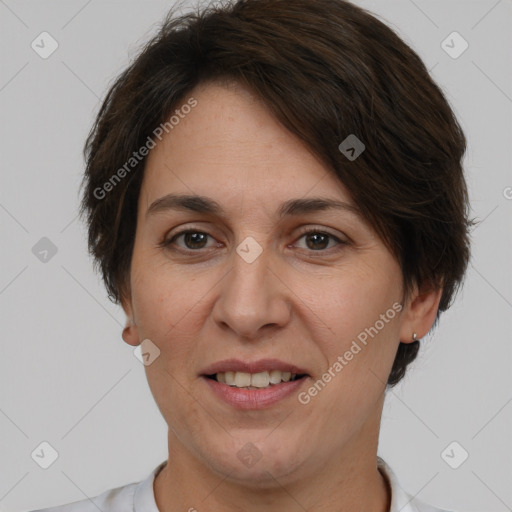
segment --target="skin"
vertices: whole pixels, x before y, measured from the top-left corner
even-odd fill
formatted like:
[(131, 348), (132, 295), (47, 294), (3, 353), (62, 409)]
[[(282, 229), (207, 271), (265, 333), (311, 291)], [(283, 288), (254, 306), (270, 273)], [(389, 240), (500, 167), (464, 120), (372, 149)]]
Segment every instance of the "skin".
[[(387, 512), (391, 502), (386, 480), (377, 469), (376, 457), (385, 386), (399, 342), (410, 343), (414, 331), (423, 338), (434, 322), (442, 290), (415, 289), (399, 313), (305, 406), (299, 402), (295, 393), (267, 409), (247, 411), (236, 409), (215, 397), (199, 373), (208, 365), (227, 358), (250, 360), (273, 357), (307, 369), (310, 376), (298, 391), (306, 391), (351, 345), (361, 331), (371, 326), (402, 297), (400, 266), (368, 224), (351, 211), (330, 209), (280, 218), (275, 214), (284, 201), (301, 198), (328, 198), (354, 205), (349, 193), (336, 178), (294, 135), (287, 131), (249, 91), (238, 85), (203, 84), (190, 93), (198, 104), (149, 154), (139, 200), (137, 225), (130, 277), (130, 293), (122, 302), (128, 321), (122, 337), (131, 346), (149, 338), (161, 353), (145, 370), (156, 402), (169, 427), (169, 461), (154, 482), (155, 499), (161, 512), (196, 511), (358, 511)], [(206, 196), (220, 204), (226, 215), (171, 209), (147, 213), (153, 202), (170, 193)], [(241, 258), (235, 249), (247, 236), (255, 239), (264, 250), (252, 264)], [(247, 468), (236, 455), (248, 442), (257, 447), (262, 459)], [(210, 236), (192, 238), (172, 237), (185, 228)], [(332, 236), (303, 235), (305, 226)]]

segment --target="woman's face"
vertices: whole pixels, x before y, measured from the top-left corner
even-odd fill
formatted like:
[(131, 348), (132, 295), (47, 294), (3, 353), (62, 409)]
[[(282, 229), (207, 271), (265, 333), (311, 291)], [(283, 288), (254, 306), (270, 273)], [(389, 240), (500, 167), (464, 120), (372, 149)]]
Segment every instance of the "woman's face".
[(131, 269), (131, 297), (123, 304), (132, 323), (123, 336), (130, 345), (149, 339), (161, 352), (146, 368), (149, 385), (169, 428), (169, 436), (177, 459), (186, 458), (215, 472), (261, 485), (272, 477), (284, 482), (292, 475), (323, 471), (332, 463), (376, 447), (384, 389), (400, 339), (409, 342), (413, 329), (405, 306), (400, 313), (401, 268), (370, 227), (358, 215), (347, 189), (245, 89), (210, 84), (199, 87), (191, 94), (198, 102), (150, 152), (140, 195), (136, 236)]

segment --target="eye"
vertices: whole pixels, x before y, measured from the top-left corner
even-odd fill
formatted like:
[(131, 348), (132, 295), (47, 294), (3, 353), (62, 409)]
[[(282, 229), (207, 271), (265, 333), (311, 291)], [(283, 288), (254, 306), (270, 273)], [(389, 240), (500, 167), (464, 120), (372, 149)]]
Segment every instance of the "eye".
[[(188, 229), (178, 232), (165, 240), (160, 246), (171, 248), (171, 250), (173, 245), (177, 250), (198, 252), (202, 249), (205, 249), (222, 246), (212, 236), (205, 232), (193, 229)], [(340, 245), (349, 245), (347, 242), (332, 234), (318, 229), (305, 229), (294, 245), (299, 248), (311, 251), (321, 252), (326, 251)]]
[[(194, 250), (203, 249), (208, 247), (208, 237), (214, 242), (216, 241), (207, 233), (195, 230), (185, 230), (176, 234), (164, 242), (163, 246), (175, 245), (182, 249), (189, 250)], [(212, 245), (215, 246), (216, 242)], [(177, 242), (181, 240), (181, 243)]]
[(349, 245), (345, 242), (332, 234), (315, 229), (308, 229), (302, 234), (298, 240), (304, 239), (305, 243), (301, 248), (316, 251), (320, 251), (328, 249), (340, 244), (345, 245)]

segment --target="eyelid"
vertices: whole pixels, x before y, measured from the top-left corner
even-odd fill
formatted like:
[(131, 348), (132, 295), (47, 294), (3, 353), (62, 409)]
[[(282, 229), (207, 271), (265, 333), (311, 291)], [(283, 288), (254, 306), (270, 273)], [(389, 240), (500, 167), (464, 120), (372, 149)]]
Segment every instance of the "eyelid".
[(340, 233), (335, 233), (331, 230), (322, 226), (306, 226), (300, 229), (299, 233), (296, 238), (295, 242), (296, 241), (303, 236), (310, 233), (318, 233), (325, 234), (337, 240), (339, 243), (348, 245), (351, 242), (347, 236)]
[[(293, 247), (303, 236), (310, 234), (324, 234), (335, 240), (338, 243), (335, 245), (349, 245), (350, 241), (346, 235), (341, 236), (339, 233), (335, 233), (329, 228), (322, 226), (309, 225), (300, 228), (298, 233), (292, 243), (287, 245), (287, 247)], [(174, 240), (181, 236), (191, 233), (202, 233), (214, 240), (218, 245), (223, 243), (217, 240), (215, 236), (210, 233), (208, 229), (201, 228), (198, 226), (191, 225), (179, 229), (173, 233), (173, 229), (165, 235), (159, 247), (166, 247), (172, 244)], [(216, 247), (214, 246), (198, 249), (189, 249), (177, 246), (176, 250), (188, 253), (197, 253), (209, 249)], [(335, 249), (335, 247), (330, 247), (332, 248), (319, 251), (317, 252), (327, 252), (331, 249)]]
[(311, 249), (306, 249), (298, 248), (312, 254), (325, 255), (327, 256), (329, 254), (333, 251), (341, 250), (340, 246), (342, 247), (350, 245), (349, 241), (337, 234), (332, 233), (331, 231), (322, 227), (308, 226), (301, 230), (295, 239), (295, 241), (287, 247), (293, 246), (302, 238), (306, 235), (313, 234), (321, 234), (326, 235), (332, 240), (336, 242), (335, 246), (329, 248), (316, 251)]
[[(185, 235), (189, 233), (201, 233), (214, 240), (217, 244), (221, 243), (207, 230), (203, 229), (193, 226), (188, 226), (173, 233), (172, 230), (165, 235), (162, 241), (159, 245), (161, 247), (165, 247), (171, 245), (172, 241), (181, 236)], [(179, 250), (191, 252), (199, 252), (199, 250), (188, 249), (179, 247)]]

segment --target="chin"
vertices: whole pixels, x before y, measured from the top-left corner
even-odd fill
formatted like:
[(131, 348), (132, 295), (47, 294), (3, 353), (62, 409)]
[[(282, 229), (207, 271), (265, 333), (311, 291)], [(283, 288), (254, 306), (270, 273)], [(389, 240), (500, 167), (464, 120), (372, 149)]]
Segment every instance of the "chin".
[[(296, 474), (304, 461), (298, 459), (305, 456), (302, 450), (297, 449), (298, 444), (290, 444), (290, 438), (287, 444), (281, 435), (270, 441), (267, 433), (262, 437), (260, 432), (253, 436), (244, 434), (243, 439), (235, 440), (223, 449), (219, 450), (219, 445), (213, 446), (208, 449), (208, 462), (212, 469), (224, 477), (230, 475), (228, 479), (240, 485), (256, 488), (273, 488), (280, 484), (282, 485), (292, 474)], [(257, 439), (259, 436), (263, 440), (253, 442), (248, 439)]]

